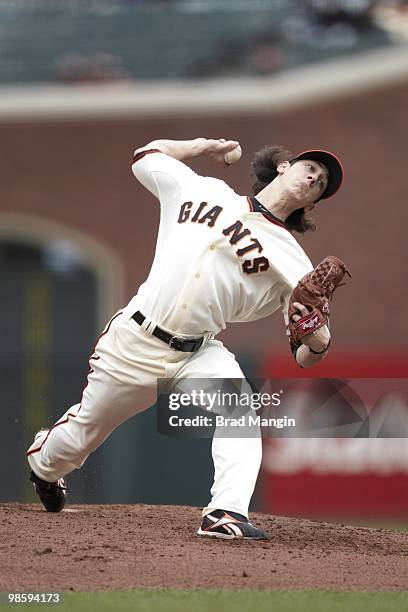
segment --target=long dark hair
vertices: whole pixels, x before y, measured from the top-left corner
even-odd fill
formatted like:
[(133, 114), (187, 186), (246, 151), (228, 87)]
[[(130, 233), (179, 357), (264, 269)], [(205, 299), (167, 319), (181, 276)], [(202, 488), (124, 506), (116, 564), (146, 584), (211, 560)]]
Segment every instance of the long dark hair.
[[(256, 178), (252, 188), (252, 193), (255, 196), (278, 176), (277, 166), (284, 161), (290, 161), (294, 156), (291, 152), (278, 145), (268, 145), (256, 153), (251, 163), (252, 171)], [(311, 218), (307, 218), (303, 207), (292, 212), (285, 221), (285, 225), (289, 231), (295, 231), (301, 233), (308, 231), (314, 231), (317, 227)]]

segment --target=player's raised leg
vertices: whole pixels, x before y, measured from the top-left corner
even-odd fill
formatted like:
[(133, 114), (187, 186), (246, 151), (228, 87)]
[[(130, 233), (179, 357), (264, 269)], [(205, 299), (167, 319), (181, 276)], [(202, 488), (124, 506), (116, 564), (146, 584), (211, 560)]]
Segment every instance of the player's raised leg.
[(114, 321), (108, 331), (102, 335), (90, 360), (90, 372), (88, 376), (88, 383), (83, 392), (81, 403), (74, 405), (48, 430), (39, 431), (27, 452), (27, 456), (32, 472), (30, 477), (43, 504), (48, 511), (57, 512), (64, 508), (66, 493), (64, 476), (73, 470), (82, 466), (90, 454), (100, 446), (115, 428), (132, 416), (148, 408), (156, 402), (156, 378), (164, 375), (164, 368), (160, 365), (164, 353), (170, 349), (158, 339), (140, 333), (133, 322), (121, 318)]

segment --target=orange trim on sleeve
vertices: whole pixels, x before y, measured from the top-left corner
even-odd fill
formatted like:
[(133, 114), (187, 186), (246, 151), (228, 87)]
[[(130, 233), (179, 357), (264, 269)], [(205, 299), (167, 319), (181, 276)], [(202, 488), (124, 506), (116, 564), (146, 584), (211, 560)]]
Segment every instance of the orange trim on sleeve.
[(163, 152), (157, 149), (151, 149), (149, 150), (144, 150), (140, 152), (135, 154), (133, 158), (132, 165), (136, 162), (143, 158), (145, 155), (153, 153), (161, 153)]

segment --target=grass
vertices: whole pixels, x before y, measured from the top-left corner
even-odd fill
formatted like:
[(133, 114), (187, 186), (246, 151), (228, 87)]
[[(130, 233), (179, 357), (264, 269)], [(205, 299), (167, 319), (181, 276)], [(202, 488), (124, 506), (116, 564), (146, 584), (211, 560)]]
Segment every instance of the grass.
[[(54, 608), (56, 612), (68, 611), (85, 612), (96, 612), (130, 610), (141, 612), (281, 612), (368, 612), (385, 612), (406, 612), (408, 608), (408, 591), (400, 592), (346, 592), (297, 590), (275, 591), (254, 591), (248, 590), (236, 591), (196, 589), (192, 590), (164, 589), (155, 590), (141, 589), (132, 591), (104, 592), (64, 593), (64, 604), (58, 605), (32, 604), (28, 607)], [(0, 606), (2, 609), (27, 610), (27, 605)]]

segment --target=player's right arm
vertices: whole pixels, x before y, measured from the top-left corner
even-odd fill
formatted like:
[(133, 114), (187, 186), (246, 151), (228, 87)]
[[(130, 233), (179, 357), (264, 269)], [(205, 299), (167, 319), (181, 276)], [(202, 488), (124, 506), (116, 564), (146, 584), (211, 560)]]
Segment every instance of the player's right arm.
[(152, 149), (156, 149), (173, 158), (180, 161), (185, 161), (203, 155), (211, 157), (223, 163), (224, 159), (224, 155), (237, 147), (239, 143), (237, 141), (221, 139), (215, 139), (198, 138), (191, 140), (180, 141), (170, 140), (154, 140), (146, 146)]
[(199, 178), (197, 174), (183, 162), (200, 155), (206, 155), (214, 158), (219, 161), (223, 160), (225, 153), (234, 149), (237, 145), (237, 141), (216, 140), (201, 138), (186, 141), (158, 140), (153, 141), (135, 151), (132, 166), (132, 171), (139, 182), (164, 204), (177, 203), (180, 199), (183, 190), (194, 191), (194, 186)]

